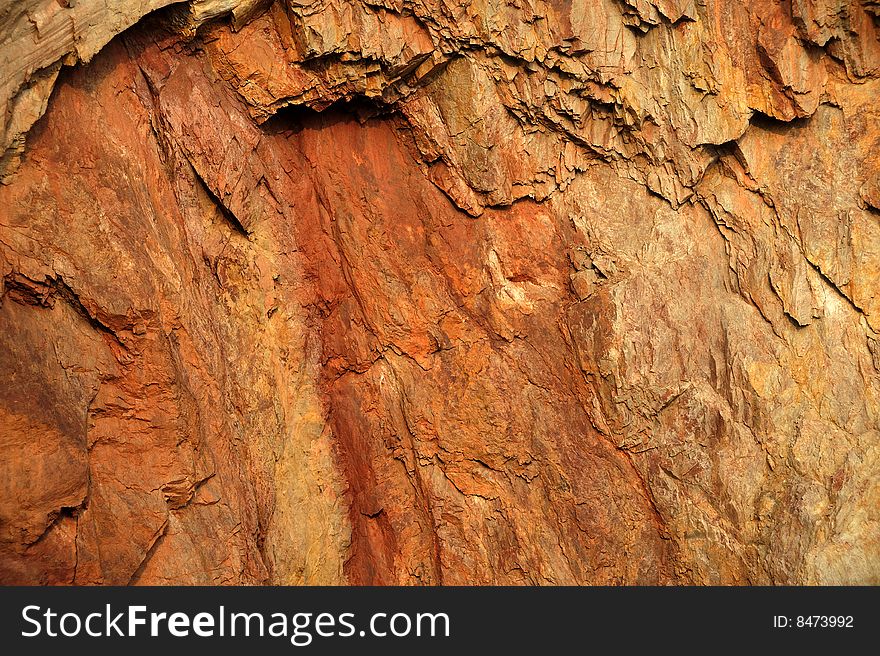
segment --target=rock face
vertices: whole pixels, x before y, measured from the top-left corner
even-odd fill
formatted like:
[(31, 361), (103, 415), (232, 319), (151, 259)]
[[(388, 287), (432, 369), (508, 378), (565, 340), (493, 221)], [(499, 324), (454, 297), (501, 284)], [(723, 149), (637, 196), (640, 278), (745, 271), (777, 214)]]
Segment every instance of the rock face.
[(166, 2), (162, 0), (24, 0), (0, 9), (4, 122), (0, 204), (0, 582), (36, 584), (880, 584), (880, 6), (872, 0), (526, 0), (311, 0)]

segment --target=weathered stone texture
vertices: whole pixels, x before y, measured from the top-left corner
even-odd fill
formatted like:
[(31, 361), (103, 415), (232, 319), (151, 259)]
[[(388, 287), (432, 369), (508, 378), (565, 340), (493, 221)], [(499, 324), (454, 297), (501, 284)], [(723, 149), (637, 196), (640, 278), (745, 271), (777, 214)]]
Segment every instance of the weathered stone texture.
[(880, 11), (875, 1), (590, 0), (460, 1), (448, 0), (217, 0), (186, 3), (29, 0), (0, 8), (4, 159), (0, 189), (0, 581), (11, 583), (752, 584), (880, 583)]

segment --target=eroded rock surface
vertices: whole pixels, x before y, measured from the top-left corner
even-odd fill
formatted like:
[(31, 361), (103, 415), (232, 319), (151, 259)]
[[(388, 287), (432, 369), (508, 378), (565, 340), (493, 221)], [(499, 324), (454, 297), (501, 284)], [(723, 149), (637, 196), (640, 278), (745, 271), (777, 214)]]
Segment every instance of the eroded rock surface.
[(745, 584), (880, 583), (880, 8), (872, 1), (589, 0), (517, 2), (437, 0), (215, 0), (186, 3), (29, 0), (0, 9), (5, 126), (0, 201), (0, 468), (0, 581), (11, 583)]

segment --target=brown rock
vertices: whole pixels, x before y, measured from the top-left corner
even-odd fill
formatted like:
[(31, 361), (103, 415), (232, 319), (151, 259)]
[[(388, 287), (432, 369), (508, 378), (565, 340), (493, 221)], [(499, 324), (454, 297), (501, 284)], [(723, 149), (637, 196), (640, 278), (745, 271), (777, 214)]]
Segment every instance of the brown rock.
[(198, 1), (162, 10), (116, 37), (160, 2), (66, 6), (36, 1), (0, 15), (4, 30), (5, 185), (0, 188), (0, 362), (9, 382), (0, 390), (0, 581), (11, 583), (756, 584), (880, 583), (880, 478), (878, 472), (880, 285), (880, 118), (876, 104), (880, 74), (876, 2), (593, 1), (510, 4), (495, 2)]

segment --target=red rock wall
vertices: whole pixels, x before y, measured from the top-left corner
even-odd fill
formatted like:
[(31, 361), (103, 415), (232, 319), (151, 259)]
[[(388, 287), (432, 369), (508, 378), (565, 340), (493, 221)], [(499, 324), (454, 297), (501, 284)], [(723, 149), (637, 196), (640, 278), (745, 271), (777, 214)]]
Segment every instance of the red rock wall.
[(273, 3), (245, 19), (183, 20), (180, 6), (152, 15), (107, 45), (89, 63), (61, 70), (46, 109), (0, 190), (0, 453), (0, 581), (7, 583), (173, 584), (759, 584), (880, 582), (880, 478), (878, 474), (880, 218), (880, 48), (874, 3), (597, 2), (521, 6), (420, 2), (392, 5)]

